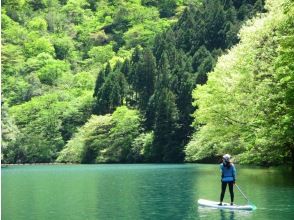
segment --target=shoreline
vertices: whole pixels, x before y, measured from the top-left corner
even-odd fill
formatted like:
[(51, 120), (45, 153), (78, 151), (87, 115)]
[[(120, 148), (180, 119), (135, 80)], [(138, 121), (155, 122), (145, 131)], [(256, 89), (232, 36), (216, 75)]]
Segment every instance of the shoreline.
[(17, 166), (26, 166), (41, 165), (81, 165), (77, 163), (19, 163), (17, 164), (1, 164), (1, 169), (2, 167)]
[[(116, 164), (125, 165), (132, 165), (130, 164), (137, 165), (149, 164), (152, 165), (169, 165), (167, 164), (174, 165), (196, 164), (201, 165), (218, 165), (218, 163), (199, 163), (192, 162), (188, 163), (98, 163), (92, 164), (72, 163), (28, 163), (8, 164), (1, 164), (1, 168), (5, 168), (17, 166), (56, 166), (61, 165), (59, 166), (76, 165), (112, 165)], [(275, 168), (290, 169), (294, 172), (294, 168), (290, 166), (284, 165), (279, 165), (267, 166), (242, 164), (235, 164), (238, 165), (254, 168), (260, 168), (264, 169)]]

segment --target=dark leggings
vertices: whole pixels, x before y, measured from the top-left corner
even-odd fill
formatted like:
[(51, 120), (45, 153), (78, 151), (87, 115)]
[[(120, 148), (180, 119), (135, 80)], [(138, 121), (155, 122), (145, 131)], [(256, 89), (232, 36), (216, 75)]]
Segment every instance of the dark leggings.
[(234, 197), (233, 186), (233, 182), (222, 182), (222, 186), (221, 190), (220, 201), (221, 202), (223, 201), (227, 185), (227, 184), (229, 185), (229, 189), (231, 198), (231, 203), (235, 202), (234, 201)]

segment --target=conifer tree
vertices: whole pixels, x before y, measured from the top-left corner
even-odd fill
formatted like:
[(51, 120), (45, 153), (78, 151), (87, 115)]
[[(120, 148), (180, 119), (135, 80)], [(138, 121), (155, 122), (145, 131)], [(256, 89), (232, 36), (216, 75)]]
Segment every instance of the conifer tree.
[(152, 154), (153, 156), (153, 161), (158, 162), (168, 162), (175, 161), (179, 154), (178, 149), (176, 142), (175, 132), (178, 127), (178, 112), (175, 101), (175, 97), (169, 87), (169, 73), (170, 73), (168, 61), (166, 53), (164, 52), (160, 61), (159, 67), (160, 69), (159, 78), (157, 82), (156, 89), (154, 96), (154, 109), (155, 113), (154, 126), (154, 138)]
[(105, 81), (105, 72), (103, 68), (99, 73), (96, 80), (94, 92), (93, 96), (96, 97), (100, 89)]
[(131, 98), (132, 102), (131, 100), (132, 105), (137, 105), (138, 101), (139, 79), (139, 73), (140, 69), (138, 69), (138, 64), (142, 56), (142, 52), (140, 46), (136, 47), (132, 55), (131, 60), (131, 69), (130, 74), (128, 79), (128, 83), (131, 85), (134, 93)]
[[(175, 68), (173, 74), (171, 82), (171, 88), (175, 95), (176, 99), (176, 104), (179, 111), (179, 127), (176, 132), (178, 144), (182, 149), (186, 144), (192, 131), (191, 123), (193, 119), (192, 119), (191, 115), (195, 109), (191, 104), (192, 100), (192, 91), (194, 87), (195, 81), (195, 77), (192, 73), (191, 60), (181, 49), (177, 54)], [(183, 159), (183, 156), (180, 152), (179, 158), (182, 157)]]
[(205, 5), (205, 13), (203, 14), (207, 14), (203, 18), (206, 24), (205, 45), (208, 49), (209, 50), (211, 50), (215, 48), (224, 48), (225, 46), (225, 42), (224, 44), (225, 38), (224, 26), (225, 24), (225, 13), (223, 4), (219, 0), (215, 1), (212, 1), (208, 0)]
[(144, 112), (145, 112), (150, 98), (154, 92), (155, 77), (156, 71), (156, 62), (151, 50), (147, 48), (143, 52), (142, 58), (140, 60), (138, 64), (137, 74), (138, 80), (138, 85), (137, 85), (139, 96), (139, 108)]
[[(96, 114), (103, 114), (112, 113), (115, 109), (117, 107), (123, 104), (125, 96), (126, 96), (127, 84), (124, 74), (120, 72), (121, 68), (122, 68), (122, 64), (118, 63), (120, 64), (117, 64), (115, 69), (112, 73), (111, 69), (110, 64), (107, 65), (105, 70), (103, 71), (102, 72), (100, 79), (98, 74), (98, 76), (96, 82), (94, 97), (96, 97), (96, 101), (94, 105), (93, 112)], [(100, 88), (98, 90), (98, 88), (100, 84)], [(100, 82), (105, 81), (102, 83)]]
[(192, 64), (193, 70), (197, 72), (199, 67), (204, 60), (209, 56), (210, 56), (210, 52), (207, 50), (205, 46), (201, 46), (195, 53), (193, 56), (192, 60)]
[(123, 63), (121, 70), (121, 71), (125, 76), (128, 81), (128, 78), (130, 74), (130, 68), (131, 68), (129, 59), (126, 59)]
[(109, 105), (109, 101), (106, 101), (109, 99), (106, 94), (109, 89), (106, 89), (109, 85), (104, 86), (106, 80), (112, 70), (111, 69), (110, 63), (108, 62), (104, 70), (103, 68), (99, 73), (96, 80), (94, 92), (93, 97), (97, 99), (96, 100), (93, 106), (93, 113), (98, 114), (103, 114), (108, 112), (107, 107)]
[(107, 64), (105, 68), (105, 76), (107, 77), (112, 71), (112, 70), (111, 66), (109, 62), (107, 62)]

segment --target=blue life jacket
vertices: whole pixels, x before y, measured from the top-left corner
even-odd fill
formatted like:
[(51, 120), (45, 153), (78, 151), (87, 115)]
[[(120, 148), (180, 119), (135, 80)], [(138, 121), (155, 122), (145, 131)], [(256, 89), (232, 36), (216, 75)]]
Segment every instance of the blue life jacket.
[(234, 164), (231, 164), (229, 168), (224, 166), (224, 164), (222, 163), (220, 164), (220, 168), (222, 175), (222, 182), (228, 182), (235, 181), (236, 179), (236, 170)]

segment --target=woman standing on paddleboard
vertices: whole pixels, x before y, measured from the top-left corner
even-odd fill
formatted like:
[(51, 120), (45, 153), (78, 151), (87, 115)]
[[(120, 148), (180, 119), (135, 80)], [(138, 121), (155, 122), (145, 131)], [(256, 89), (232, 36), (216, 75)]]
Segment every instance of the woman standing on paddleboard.
[(221, 190), (220, 201), (219, 205), (222, 205), (227, 185), (229, 185), (229, 188), (231, 200), (231, 205), (233, 205), (234, 200), (234, 196), (233, 185), (235, 184), (236, 176), (236, 170), (234, 164), (230, 161), (231, 157), (229, 154), (225, 154), (223, 157), (223, 161), (220, 165), (221, 175)]

